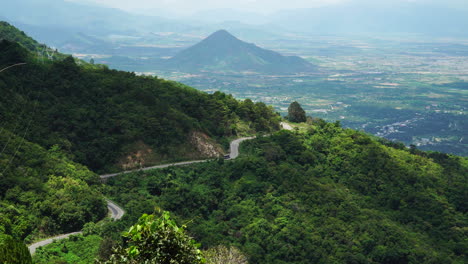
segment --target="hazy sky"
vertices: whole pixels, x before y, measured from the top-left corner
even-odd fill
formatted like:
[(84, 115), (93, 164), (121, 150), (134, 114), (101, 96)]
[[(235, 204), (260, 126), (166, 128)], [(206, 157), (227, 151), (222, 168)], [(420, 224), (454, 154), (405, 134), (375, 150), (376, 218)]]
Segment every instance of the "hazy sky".
[(353, 2), (370, 2), (374, 4), (390, 4), (394, 2), (404, 2), (437, 3), (445, 6), (462, 7), (468, 7), (468, 0), (83, 0), (69, 0), (67, 1), (86, 2), (84, 1), (98, 3), (107, 6), (128, 10), (158, 9), (159, 8), (185, 14), (207, 9), (228, 8), (232, 8), (260, 13), (271, 13), (279, 10), (323, 6), (330, 5)]
[(281, 9), (290, 8), (314, 7), (343, 2), (349, 0), (269, 0), (87, 0), (90, 2), (94, 2), (109, 6), (116, 7), (127, 10), (136, 10), (142, 7), (153, 9), (159, 8), (168, 9), (175, 11), (179, 10), (182, 13), (192, 13), (201, 10), (223, 8), (232, 8), (244, 10), (249, 10), (262, 13), (269, 12), (273, 12)]

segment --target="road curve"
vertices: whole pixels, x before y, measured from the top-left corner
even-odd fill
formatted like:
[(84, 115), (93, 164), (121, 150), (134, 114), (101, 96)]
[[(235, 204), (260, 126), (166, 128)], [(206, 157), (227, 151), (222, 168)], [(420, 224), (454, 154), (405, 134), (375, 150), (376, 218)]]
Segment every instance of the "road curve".
[[(114, 177), (121, 174), (125, 174), (138, 171), (144, 171), (148, 170), (155, 169), (165, 168), (173, 166), (181, 166), (211, 161), (208, 159), (206, 160), (200, 160), (180, 162), (167, 164), (159, 165), (132, 170), (115, 173), (110, 174), (100, 175), (100, 178), (103, 179)], [(37, 242), (28, 246), (31, 255), (34, 254), (37, 248), (50, 244), (56, 240), (65, 239), (72, 235), (81, 234), (82, 232), (80, 231), (67, 234), (57, 236)], [(236, 159), (239, 155), (239, 147), (242, 142), (248, 140), (256, 138), (254, 137), (244, 137), (232, 141), (230, 144), (230, 151), (229, 160)], [(123, 209), (110, 200), (107, 200), (107, 206), (111, 214), (111, 218), (114, 220), (118, 220), (122, 218), (125, 213)]]
[[(198, 163), (207, 162), (211, 160), (212, 159), (207, 159), (205, 160), (201, 160), (189, 161), (173, 163), (159, 165), (137, 169), (116, 173), (100, 175), (100, 179), (105, 179), (117, 176), (117, 175), (126, 174), (139, 171), (144, 171), (148, 170), (165, 168), (173, 166), (183, 166)], [(244, 141), (249, 140), (254, 138), (256, 137), (244, 137), (232, 141), (230, 144), (230, 151), (229, 160), (234, 159), (238, 157), (239, 155), (239, 145)]]
[(29, 251), (32, 256), (35, 252), (37, 248), (53, 243), (56, 240), (64, 239), (70, 237), (68, 236), (75, 235), (83, 233), (80, 231), (79, 232), (75, 232), (66, 234), (60, 235), (50, 238), (37, 242), (28, 246)]
[[(35, 252), (37, 248), (53, 243), (54, 241), (64, 239), (69, 237), (72, 235), (83, 234), (81, 233), (83, 232), (79, 231), (78, 232), (74, 232), (60, 235), (40, 241), (32, 244), (28, 246), (29, 251), (32, 256)], [(125, 213), (123, 209), (110, 200), (107, 200), (107, 206), (111, 214), (110, 218), (114, 220), (118, 220), (122, 218), (124, 214)]]
[(236, 159), (239, 155), (239, 149), (240, 143), (242, 143), (244, 141), (253, 139), (256, 137), (243, 137), (245, 138), (240, 138), (232, 141), (230, 144), (230, 152), (229, 159)]
[(110, 200), (107, 200), (107, 205), (108, 209), (111, 213), (111, 214), (110, 218), (114, 220), (120, 220), (123, 216), (125, 213), (125, 211), (120, 207)]

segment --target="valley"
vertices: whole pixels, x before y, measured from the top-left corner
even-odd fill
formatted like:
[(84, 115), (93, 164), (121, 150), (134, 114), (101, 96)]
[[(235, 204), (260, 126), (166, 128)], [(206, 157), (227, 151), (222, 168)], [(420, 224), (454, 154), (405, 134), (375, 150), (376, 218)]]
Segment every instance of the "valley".
[(274, 106), (276, 111), (285, 116), (288, 104), (292, 101), (300, 102), (309, 115), (331, 121), (339, 120), (344, 126), (365, 131), (378, 136), (416, 146), (421, 149), (439, 151), (468, 156), (468, 89), (468, 64), (466, 58), (468, 54), (468, 41), (462, 40), (415, 41), (411, 38), (405, 41), (400, 38), (394, 38), (389, 40), (364, 38), (360, 40), (350, 38), (318, 37), (300, 38), (296, 40), (279, 40), (263, 41), (261, 45), (289, 55), (299, 55), (319, 67), (317, 71), (292, 75), (249, 73), (219, 73), (212, 71), (206, 71), (195, 73), (158, 70), (152, 69), (151, 63), (138, 65), (114, 63), (111, 67), (133, 70), (139, 74), (154, 75), (182, 82), (206, 92), (212, 93), (219, 90), (231, 94), (237, 98), (250, 98), (255, 101), (260, 101)]
[(145, 263), (214, 264), (306, 264), (313, 263), (406, 264), (465, 263), (467, 258), (468, 192), (468, 7), (461, 0), (431, 1), (329, 1), (321, 7), (320, 1), (192, 1), (16, 0), (3, 3), (0, 12), (0, 200), (0, 264), (134, 264)]

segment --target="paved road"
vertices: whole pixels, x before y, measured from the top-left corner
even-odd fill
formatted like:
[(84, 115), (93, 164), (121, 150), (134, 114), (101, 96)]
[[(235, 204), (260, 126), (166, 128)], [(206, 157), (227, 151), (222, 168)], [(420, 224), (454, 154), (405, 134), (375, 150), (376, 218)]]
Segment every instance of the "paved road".
[(110, 174), (100, 175), (100, 178), (103, 179), (114, 177), (121, 174), (126, 174), (139, 171), (143, 171), (155, 169), (165, 168), (173, 166), (181, 166), (188, 165), (196, 163), (206, 162), (210, 160), (197, 160), (195, 161), (190, 161), (173, 163), (167, 164), (159, 165), (137, 169)]
[(107, 205), (108, 209), (111, 213), (111, 219), (116, 220), (120, 220), (123, 216), (125, 213), (125, 211), (113, 202), (111, 200), (107, 200)]
[(288, 130), (293, 130), (293, 127), (287, 123), (283, 122), (280, 123), (280, 124), (283, 129)]
[[(72, 235), (82, 234), (81, 230), (78, 232), (74, 232), (60, 235), (40, 241), (30, 245), (28, 247), (30, 253), (32, 256), (35, 252), (37, 248), (53, 243), (55, 240), (59, 240), (67, 238)], [(124, 214), (124, 210), (111, 201), (107, 199), (107, 206), (110, 212), (111, 212), (111, 216), (110, 217), (115, 220), (118, 220), (122, 218)]]
[(57, 236), (44, 240), (37, 242), (28, 246), (29, 251), (32, 256), (35, 252), (37, 248), (50, 244), (56, 240), (64, 239), (70, 237), (68, 236), (75, 235), (83, 233), (81, 231), (79, 232), (75, 232), (61, 235)]
[[(208, 159), (204, 160), (201, 160), (189, 161), (173, 163), (161, 165), (159, 165), (137, 169), (116, 173), (100, 175), (100, 179), (105, 179), (117, 176), (118, 175), (130, 173), (139, 171), (143, 171), (155, 169), (165, 168), (173, 166), (183, 166), (198, 163), (207, 162), (211, 160), (212, 159)], [(243, 137), (245, 138), (240, 138), (232, 141), (230, 144), (230, 155), (229, 159), (234, 159), (238, 157), (239, 153), (239, 146), (241, 142), (255, 138), (256, 137)]]
[[(110, 174), (100, 175), (100, 178), (103, 179), (114, 177), (121, 174), (125, 174), (133, 172), (142, 170), (144, 171), (154, 169), (165, 168), (173, 166), (181, 166), (210, 161), (210, 159), (205, 160), (201, 160), (173, 163), (153, 166), (140, 169), (133, 170)], [(57, 240), (67, 238), (72, 235), (81, 234), (81, 231), (61, 235), (44, 240), (38, 242), (28, 246), (30, 253), (34, 254), (37, 248), (43, 246), (47, 245)], [(250, 140), (256, 137), (245, 137), (234, 140), (230, 143), (230, 155), (229, 159), (236, 159), (239, 155), (239, 146), (243, 141)], [(124, 214), (124, 210), (111, 201), (107, 199), (107, 206), (111, 214), (111, 219), (118, 220), (122, 218)]]
[(245, 138), (240, 138), (235, 140), (230, 143), (230, 155), (229, 159), (234, 159), (238, 157), (239, 155), (239, 146), (241, 142), (248, 140), (256, 138), (254, 137), (243, 137)]

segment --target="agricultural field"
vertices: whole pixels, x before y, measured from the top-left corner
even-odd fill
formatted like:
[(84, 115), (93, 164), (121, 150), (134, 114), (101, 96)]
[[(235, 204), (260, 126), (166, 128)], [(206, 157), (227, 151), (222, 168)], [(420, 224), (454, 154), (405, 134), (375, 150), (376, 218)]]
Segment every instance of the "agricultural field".
[(298, 55), (319, 66), (318, 72), (289, 75), (232, 74), (167, 72), (155, 69), (148, 61), (128, 60), (115, 67), (150, 75), (155, 75), (165, 78), (179, 81), (204, 91), (211, 92), (219, 90), (231, 94), (240, 99), (247, 98), (273, 105), (284, 116), (291, 101), (298, 101), (309, 115), (330, 121), (339, 120), (344, 126), (365, 131), (392, 140), (404, 142), (408, 146), (412, 144), (421, 149), (446, 152), (468, 156), (468, 40), (442, 39), (435, 40), (423, 39), (417, 36), (400, 36), (392, 38), (359, 38), (324, 36), (295, 36), (289, 39), (264, 40), (257, 45), (288, 55)]

